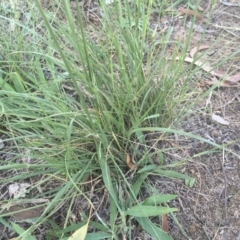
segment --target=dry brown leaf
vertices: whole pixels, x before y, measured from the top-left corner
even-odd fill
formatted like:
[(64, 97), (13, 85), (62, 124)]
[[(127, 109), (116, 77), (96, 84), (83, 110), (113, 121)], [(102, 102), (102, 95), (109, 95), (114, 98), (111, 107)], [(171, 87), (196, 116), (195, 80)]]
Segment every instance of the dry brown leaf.
[(229, 125), (229, 122), (225, 120), (220, 116), (218, 115), (212, 114), (212, 120), (213, 120), (223, 125)]
[(162, 230), (166, 232), (167, 234), (169, 231), (169, 226), (167, 216), (165, 213), (163, 216), (162, 214)]
[[(214, 76), (225, 79), (225, 81), (224, 81), (226, 84), (233, 85), (237, 84), (240, 80), (240, 73), (238, 73), (232, 76), (226, 76), (225, 72), (224, 72), (220, 70), (213, 70), (213, 68), (209, 65), (198, 60), (196, 62), (193, 58), (187, 57), (183, 60), (186, 62), (193, 63), (198, 66), (205, 71), (209, 73)], [(180, 60), (179, 56), (178, 58), (177, 56), (176, 60)]]
[(126, 161), (127, 165), (131, 170), (137, 168), (136, 162), (134, 160), (132, 156), (132, 159), (129, 153), (127, 153), (126, 157)]
[(182, 8), (181, 10), (180, 8), (180, 12), (183, 14), (186, 14), (190, 16), (195, 16), (196, 14), (196, 18), (202, 21), (203, 19), (201, 15), (195, 11), (194, 10)]
[[(25, 211), (23, 207), (15, 206), (13, 206), (9, 208), (6, 212), (10, 213), (13, 212), (20, 211), (16, 213), (13, 213), (13, 216), (19, 220), (23, 220), (33, 218), (40, 217), (43, 211), (42, 212), (42, 208), (39, 207), (34, 209), (26, 209)], [(22, 210), (24, 211), (21, 211)]]
[(196, 53), (196, 52), (206, 49), (210, 48), (209, 47), (208, 45), (201, 45), (196, 47), (195, 47), (190, 50), (190, 54), (189, 54), (192, 59)]

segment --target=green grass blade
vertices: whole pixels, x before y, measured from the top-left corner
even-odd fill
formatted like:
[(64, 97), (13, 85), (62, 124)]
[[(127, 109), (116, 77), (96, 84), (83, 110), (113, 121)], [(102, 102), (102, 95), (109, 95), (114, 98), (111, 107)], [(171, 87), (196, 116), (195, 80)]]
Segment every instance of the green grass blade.
[(112, 181), (110, 173), (110, 169), (107, 162), (107, 161), (106, 157), (105, 159), (101, 147), (103, 145), (99, 144), (98, 149), (98, 157), (99, 163), (102, 173), (103, 180), (108, 191), (110, 195), (114, 201), (121, 215), (123, 214), (123, 213), (120, 207), (118, 202), (117, 195), (113, 187)]
[(17, 224), (16, 223), (12, 223), (12, 226), (17, 233), (19, 234), (19, 238), (25, 240), (36, 240), (36, 238), (30, 235), (30, 234)]
[(166, 233), (161, 229), (159, 228), (151, 222), (148, 218), (141, 217), (137, 217), (135, 218), (138, 222), (143, 228), (145, 230), (151, 235), (151, 237), (155, 239), (156, 240), (172, 240), (172, 238)]
[(111, 234), (100, 232), (96, 232), (94, 233), (88, 233), (85, 239), (86, 240), (100, 240), (104, 239), (111, 238)]
[(158, 204), (164, 203), (172, 200), (176, 198), (177, 196), (178, 195), (164, 194), (158, 194), (160, 195), (155, 195), (148, 198), (144, 201), (141, 203), (139, 204), (146, 205), (151, 205), (156, 206)]
[(185, 174), (182, 174), (178, 172), (170, 170), (166, 170), (156, 169), (152, 172), (157, 173), (162, 176), (164, 176), (170, 178), (174, 178), (188, 180), (193, 180), (195, 179)]
[(152, 206), (136, 205), (126, 211), (125, 214), (130, 215), (136, 217), (147, 217), (161, 215), (166, 214), (172, 212), (178, 211), (178, 209), (176, 208), (162, 207)]

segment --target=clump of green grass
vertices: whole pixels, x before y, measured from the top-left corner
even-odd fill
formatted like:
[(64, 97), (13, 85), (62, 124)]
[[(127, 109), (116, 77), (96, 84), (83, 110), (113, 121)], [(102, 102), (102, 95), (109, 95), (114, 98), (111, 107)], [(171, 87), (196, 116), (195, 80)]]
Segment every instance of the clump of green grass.
[[(51, 200), (46, 206), (42, 216), (36, 220), (32, 226), (24, 230), (15, 224), (9, 224), (1, 217), (1, 222), (23, 237), (28, 238), (41, 223), (48, 222), (53, 230), (47, 233), (49, 240), (52, 235), (58, 239), (67, 239), (72, 232), (84, 226), (88, 219), (87, 215), (90, 208), (96, 209), (90, 198), (89, 189), (84, 186), (89, 182), (92, 186), (97, 179), (102, 179), (101, 186), (106, 189), (109, 196), (108, 220), (104, 220), (95, 213), (95, 218), (87, 224), (89, 230), (86, 239), (121, 239), (125, 237), (132, 240), (132, 224), (137, 222), (154, 239), (172, 239), (162, 229), (151, 221), (151, 217), (173, 212), (178, 209), (168, 207), (166, 202), (177, 197), (173, 195), (163, 195), (159, 193), (146, 199), (137, 199), (142, 187), (149, 174), (180, 178), (191, 184), (195, 181), (187, 176), (170, 170), (166, 171), (167, 166), (153, 164), (151, 157), (154, 153), (162, 155), (161, 149), (154, 148), (154, 143), (148, 145), (145, 138), (150, 132), (159, 133), (159, 141), (168, 133), (177, 133), (207, 141), (196, 136), (170, 128), (182, 118), (194, 104), (189, 101), (195, 93), (188, 84), (194, 71), (186, 77), (182, 61), (174, 61), (175, 57), (179, 51), (179, 42), (174, 43), (177, 52), (170, 58), (165, 56), (172, 32), (171, 28), (163, 35), (161, 44), (155, 45), (156, 32), (149, 28), (153, 1), (131, 3), (127, 1), (114, 3), (109, 5), (100, 2), (102, 14), (101, 20), (96, 27), (83, 21), (83, 10), (77, 7), (77, 16), (73, 16), (68, 1), (62, 1), (55, 10), (59, 12), (45, 12), (36, 0), (36, 8), (32, 8), (32, 18), (43, 30), (40, 34), (34, 29), (18, 24), (17, 30), (26, 32), (29, 42), (22, 36), (13, 36), (19, 45), (10, 45), (4, 37), (5, 57), (1, 64), (1, 81), (2, 132), (6, 133), (16, 142), (20, 156), (25, 149), (29, 150), (30, 163), (11, 163), (7, 165), (1, 162), (4, 170), (18, 169), (19, 174), (0, 181), (5, 184), (11, 181), (23, 181), (27, 177), (41, 176), (41, 181), (34, 184), (30, 192), (38, 185), (48, 185), (48, 181), (59, 180), (56, 188), (38, 193), (34, 198), (47, 198)], [(83, 222), (70, 224), (71, 209), (79, 195), (88, 202), (88, 208), (81, 212)], [(67, 201), (69, 205), (64, 226), (58, 226), (50, 217)], [(129, 174), (126, 159), (127, 154), (134, 156), (138, 169)], [(188, 48), (188, 42), (181, 51), (183, 59)], [(163, 10), (169, 7), (167, 0), (161, 7)], [(47, 71), (49, 79), (45, 79)], [(179, 78), (184, 79), (180, 84)], [(142, 150), (137, 149), (140, 144)], [(62, 19), (55, 17), (60, 15)]]

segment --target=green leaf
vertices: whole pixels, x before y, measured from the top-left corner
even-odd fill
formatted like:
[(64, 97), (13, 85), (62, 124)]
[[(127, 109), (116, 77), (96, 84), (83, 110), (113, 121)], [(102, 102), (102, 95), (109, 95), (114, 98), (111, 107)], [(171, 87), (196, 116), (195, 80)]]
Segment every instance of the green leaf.
[(161, 115), (159, 114), (156, 114), (149, 116), (143, 119), (145, 120), (155, 118), (157, 118)]
[(110, 199), (110, 225), (112, 229), (114, 228), (116, 220), (117, 220), (118, 213), (116, 204), (115, 203), (115, 202), (111, 196)]
[(190, 179), (192, 180), (188, 179), (185, 179), (185, 185), (190, 186), (188, 187), (192, 188), (195, 182), (195, 179)]
[(177, 208), (161, 207), (151, 206), (137, 205), (124, 212), (128, 215), (130, 215), (136, 217), (147, 217), (161, 215), (166, 214), (170, 212), (178, 211), (178, 209)]
[(19, 234), (19, 239), (24, 240), (35, 240), (37, 239), (29, 234), (31, 233), (29, 233), (18, 225), (14, 223), (12, 223), (12, 226), (15, 231), (15, 232)]
[(183, 174), (180, 173), (175, 171), (169, 170), (167, 170), (155, 169), (154, 172), (158, 173), (163, 176), (170, 178), (174, 178), (188, 180), (193, 180), (193, 178), (187, 175)]
[(158, 167), (157, 165), (153, 164), (154, 165), (149, 165), (145, 166), (138, 171), (137, 173), (151, 172)]
[(191, 133), (180, 130), (171, 129), (169, 128), (151, 127), (147, 127), (143, 128), (133, 129), (133, 130), (129, 132), (129, 136), (128, 137), (130, 138), (132, 134), (136, 133), (137, 132), (154, 132), (175, 133), (179, 135), (185, 136), (191, 138), (201, 141), (216, 147), (219, 149), (223, 149), (223, 146), (220, 145), (213, 142), (208, 139), (203, 138), (197, 135), (195, 135)]
[(178, 196), (177, 195), (163, 194), (158, 194), (160, 195), (155, 195), (148, 198), (144, 201), (141, 203), (139, 204), (146, 205), (151, 205), (156, 206), (158, 204), (164, 203), (174, 199)]
[(14, 73), (10, 73), (10, 77), (13, 83), (15, 90), (19, 93), (24, 93), (26, 92), (24, 84), (23, 84), (24, 82), (22, 78), (17, 72), (12, 72)]
[(112, 178), (111, 180), (109, 165), (108, 167), (107, 160), (103, 157), (102, 153), (103, 154), (101, 149), (101, 145), (97, 146), (99, 147), (98, 152), (99, 164), (101, 168), (103, 180), (106, 187), (115, 203), (118, 208), (119, 212), (122, 213), (122, 211), (120, 207), (119, 206), (117, 196), (112, 184)]
[(130, 195), (129, 194), (126, 200), (126, 207), (129, 207), (131, 202), (134, 201), (136, 201), (138, 195), (142, 185), (145, 180), (147, 176), (147, 174), (141, 174), (137, 179), (133, 185), (132, 184)]
[(97, 232), (93, 233), (88, 233), (85, 239), (86, 240), (96, 240), (107, 239), (112, 237), (112, 235), (107, 233), (101, 232)]
[(11, 92), (17, 92), (11, 87), (13, 86), (11, 86), (4, 80), (0, 77), (0, 90), (3, 90)]
[(138, 218), (135, 218), (145, 231), (147, 231), (151, 236), (153, 238), (157, 240), (172, 240), (172, 238), (165, 232), (161, 229), (159, 228), (155, 225), (147, 218), (142, 218), (136, 217)]

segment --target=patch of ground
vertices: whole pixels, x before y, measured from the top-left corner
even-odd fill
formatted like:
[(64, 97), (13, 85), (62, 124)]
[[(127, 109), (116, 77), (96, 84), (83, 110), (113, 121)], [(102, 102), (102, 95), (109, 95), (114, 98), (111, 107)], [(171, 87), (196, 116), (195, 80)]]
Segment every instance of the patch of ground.
[[(187, 141), (181, 140), (177, 143), (181, 146), (182, 153), (179, 157), (191, 156), (192, 160), (185, 165), (184, 171), (192, 176), (196, 179), (196, 183), (193, 188), (189, 188), (178, 182), (165, 183), (164, 181), (158, 181), (158, 189), (168, 189), (178, 194), (178, 200), (171, 205), (179, 207), (180, 211), (177, 215), (180, 222), (190, 239), (215, 239), (219, 240), (240, 239), (240, 223), (239, 212), (240, 188), (239, 183), (240, 179), (239, 156), (240, 147), (239, 142), (240, 131), (239, 124), (239, 105), (238, 94), (238, 89), (222, 89), (218, 92), (214, 92), (211, 101), (211, 110), (218, 112), (230, 121), (229, 126), (222, 126), (212, 120), (209, 114), (204, 113), (187, 120), (182, 124), (182, 128), (186, 131), (191, 132), (208, 139), (218, 144), (231, 144), (232, 152), (223, 151), (215, 152), (201, 156), (194, 157), (199, 153), (207, 150), (206, 145), (198, 141), (188, 140)], [(174, 239), (187, 239), (179, 232), (179, 227), (174, 224), (172, 225), (171, 234)]]

